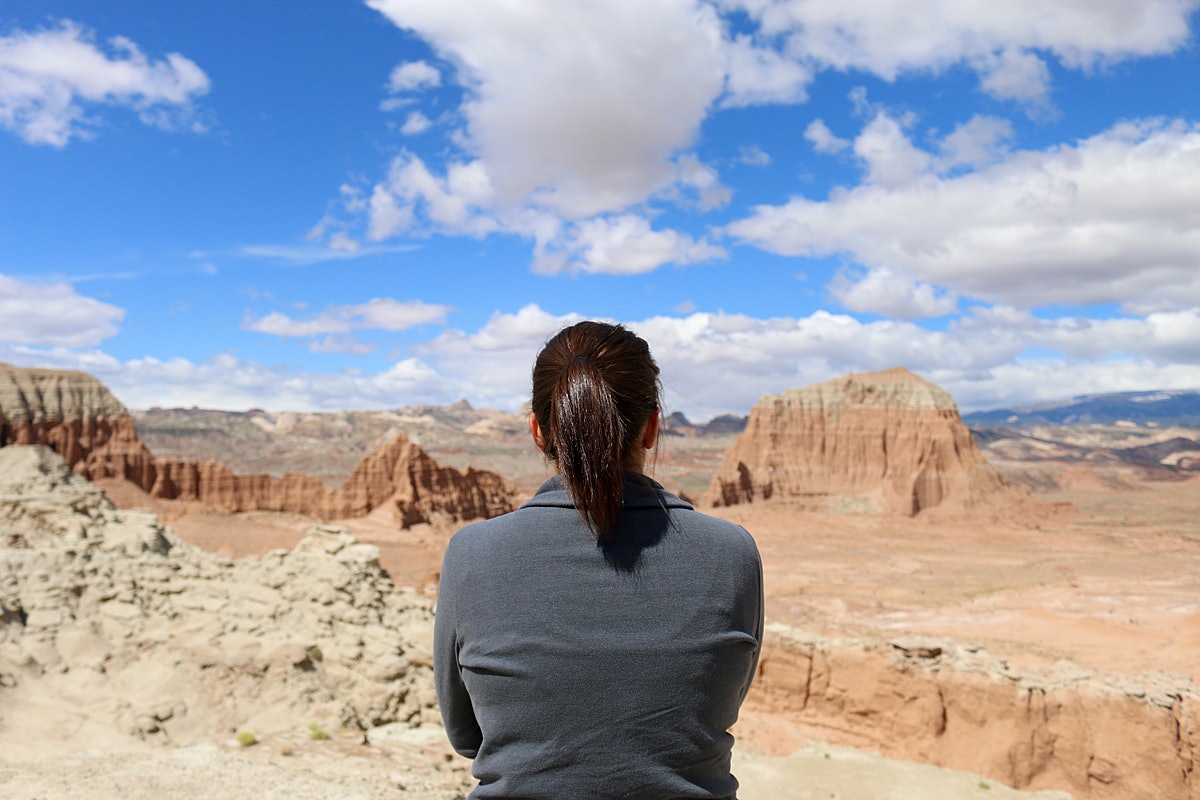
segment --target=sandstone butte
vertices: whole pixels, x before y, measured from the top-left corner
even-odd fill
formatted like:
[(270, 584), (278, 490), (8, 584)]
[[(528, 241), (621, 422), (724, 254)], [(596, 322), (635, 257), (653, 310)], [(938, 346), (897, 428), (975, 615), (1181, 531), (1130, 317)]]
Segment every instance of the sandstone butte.
[(1023, 507), (1030, 503), (1027, 490), (1009, 485), (985, 459), (962, 420), (949, 393), (905, 369), (895, 368), (878, 372), (852, 374), (826, 382), (762, 397), (751, 412), (747, 425), (728, 452), (704, 499), (718, 507), (765, 500), (785, 500), (807, 510), (915, 515), (937, 508), (939, 512), (969, 512), (1005, 504)]
[(293, 512), (328, 520), (361, 517), (390, 503), (398, 526), (404, 528), (440, 516), (456, 521), (487, 518), (513, 510), (513, 489), (497, 473), (469, 468), (464, 472), (441, 466), (401, 433), (362, 460), (340, 489), (332, 490), (310, 475), (291, 472), (277, 479), (268, 475), (238, 475), (214, 461), (190, 462), (175, 458), (156, 459), (140, 439), (129, 411), (95, 378), (82, 372), (16, 367), (0, 363), (0, 446), (19, 444), (46, 444), (61, 455), (73, 472), (89, 479), (125, 479), (154, 498), (195, 502), (224, 513), (258, 510)]

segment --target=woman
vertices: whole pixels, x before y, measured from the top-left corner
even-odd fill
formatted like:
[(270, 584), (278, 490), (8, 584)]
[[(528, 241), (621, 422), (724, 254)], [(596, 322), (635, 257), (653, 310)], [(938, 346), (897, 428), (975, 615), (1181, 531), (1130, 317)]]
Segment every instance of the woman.
[(471, 798), (732, 798), (738, 785), (730, 772), (731, 728), (755, 671), (762, 634), (762, 577), (757, 547), (745, 529), (701, 514), (642, 474), (647, 451), (655, 446), (659, 430), (659, 373), (646, 342), (621, 326), (583, 321), (556, 334), (535, 360), (530, 428), (533, 440), (559, 472), (516, 512), (462, 528), (452, 539), (444, 556), (435, 629), (435, 674), (440, 708), (451, 743), (460, 754), (474, 759), (473, 774), (480, 781)]

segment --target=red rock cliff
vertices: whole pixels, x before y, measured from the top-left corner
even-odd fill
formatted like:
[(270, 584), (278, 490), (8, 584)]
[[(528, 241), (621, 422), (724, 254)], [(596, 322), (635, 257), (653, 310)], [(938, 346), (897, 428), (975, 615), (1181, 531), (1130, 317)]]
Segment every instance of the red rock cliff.
[(1025, 497), (1025, 492), (1007, 485), (996, 470), (987, 463), (963, 422), (949, 393), (903, 368), (857, 374), (762, 398), (752, 410), (746, 429), (727, 453), (705, 499), (716, 506), (772, 499), (786, 499), (814, 510), (914, 514), (937, 507), (943, 510), (962, 511), (992, 502), (999, 495)]
[(328, 519), (360, 517), (390, 503), (397, 525), (405, 528), (438, 515), (461, 521), (491, 517), (513, 510), (512, 489), (498, 474), (469, 468), (464, 472), (441, 466), (402, 434), (364, 458), (339, 490), (331, 490), (314, 477), (294, 472), (277, 479), (267, 475), (238, 475), (214, 461), (190, 462), (174, 458), (155, 459), (139, 438), (134, 423), (127, 410), (96, 378), (80, 372), (15, 367), (0, 363), (0, 444), (46, 444), (58, 452), (75, 472), (90, 479), (107, 478), (125, 479), (157, 498), (198, 502), (224, 513), (257, 510), (287, 511)]

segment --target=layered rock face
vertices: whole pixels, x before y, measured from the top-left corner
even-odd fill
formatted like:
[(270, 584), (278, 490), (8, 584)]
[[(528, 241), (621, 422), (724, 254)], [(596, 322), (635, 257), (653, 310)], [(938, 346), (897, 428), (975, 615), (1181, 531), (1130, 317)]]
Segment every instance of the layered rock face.
[(406, 527), (442, 516), (455, 521), (487, 518), (513, 510), (512, 488), (497, 474), (469, 468), (464, 472), (440, 466), (401, 433), (362, 461), (342, 487), (334, 492), (313, 477), (294, 472), (277, 479), (266, 475), (238, 475), (214, 461), (192, 462), (176, 459), (155, 459), (139, 438), (130, 413), (100, 382), (84, 373), (0, 366), (0, 444), (46, 444), (59, 453), (74, 472), (88, 479), (125, 479), (155, 498), (197, 502), (223, 513), (259, 510), (295, 512), (327, 520), (360, 517), (388, 504), (399, 527)]
[(1187, 677), (1154, 672), (1137, 677), (1088, 671), (1063, 660), (1039, 669), (1017, 670), (979, 648), (946, 641), (905, 638), (890, 641), (832, 640), (811, 636), (776, 623), (769, 623), (758, 673), (746, 707), (784, 716), (798, 725), (801, 733), (815, 740), (877, 751), (888, 756), (978, 773), (1020, 789), (1064, 789), (1081, 800), (1125, 800), (1129, 798), (1195, 800), (1200, 797), (1200, 689)]
[(138, 437), (135, 425), (127, 410), (106, 387), (93, 377), (83, 372), (14, 367), (0, 362), (0, 445), (46, 444), (60, 454), (71, 469), (86, 476), (103, 475), (126, 479), (144, 488), (153, 484), (154, 458)]
[(61, 458), (45, 446), (0, 448), (0, 702), (6, 727), (25, 726), (29, 742), (62, 740), (68, 733), (111, 741), (122, 736), (179, 744), (207, 740), (242, 728), (258, 735), (319, 724), (322, 728), (437, 725), (430, 652), (433, 613), (430, 602), (414, 591), (395, 587), (379, 566), (377, 548), (356, 542), (343, 528), (315, 527), (293, 550), (235, 562), (184, 544), (147, 512), (117, 511), (97, 486), (70, 472)]
[(881, 372), (856, 374), (762, 398), (752, 411), (746, 428), (729, 451), (705, 498), (712, 505), (727, 505), (782, 498), (811, 509), (836, 512), (853, 511), (915, 515), (926, 510), (963, 511), (994, 502), (1001, 495), (1022, 499), (1026, 493), (1010, 485), (987, 463), (961, 419), (952, 398), (945, 391), (901, 367)]

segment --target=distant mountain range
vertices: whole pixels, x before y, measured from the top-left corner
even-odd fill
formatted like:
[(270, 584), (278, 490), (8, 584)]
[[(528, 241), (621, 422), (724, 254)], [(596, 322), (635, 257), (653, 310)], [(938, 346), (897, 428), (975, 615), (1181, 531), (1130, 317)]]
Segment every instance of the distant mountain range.
[(971, 427), (982, 428), (1002, 426), (1015, 427), (1042, 425), (1114, 424), (1125, 421), (1141, 424), (1200, 426), (1200, 390), (1173, 390), (1112, 393), (1080, 396), (1066, 401), (1025, 407), (1009, 408), (965, 414), (962, 419)]

